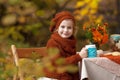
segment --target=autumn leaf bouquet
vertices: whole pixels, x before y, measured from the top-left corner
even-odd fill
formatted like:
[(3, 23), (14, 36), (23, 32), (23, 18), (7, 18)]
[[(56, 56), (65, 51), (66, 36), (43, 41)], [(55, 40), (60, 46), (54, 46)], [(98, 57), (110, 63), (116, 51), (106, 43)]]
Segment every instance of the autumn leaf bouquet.
[(88, 39), (90, 43), (96, 44), (96, 45), (98, 48), (102, 45), (108, 42), (109, 37), (108, 32), (108, 24), (107, 23), (99, 24), (91, 23), (87, 23), (83, 25), (83, 30), (85, 31), (85, 35), (87, 39)]

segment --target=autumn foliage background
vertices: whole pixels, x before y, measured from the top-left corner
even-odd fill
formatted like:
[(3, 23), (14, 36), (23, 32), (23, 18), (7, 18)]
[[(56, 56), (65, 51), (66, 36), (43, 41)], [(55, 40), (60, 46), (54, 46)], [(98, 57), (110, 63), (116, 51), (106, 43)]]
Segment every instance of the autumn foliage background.
[[(49, 29), (50, 21), (54, 15), (58, 12), (63, 10), (67, 10), (73, 13), (77, 22), (77, 36), (76, 34), (77, 42), (77, 50), (79, 51), (81, 48), (82, 47), (87, 44), (87, 40), (84, 33), (82, 28), (85, 23), (90, 21), (93, 20), (99, 23), (100, 22), (107, 22), (109, 25), (109, 35), (115, 33), (120, 33), (120, 22), (120, 0), (0, 0), (0, 75), (1, 80), (2, 80), (2, 77), (1, 76), (8, 77), (8, 75), (10, 75), (12, 64), (11, 66), (9, 65), (6, 67), (5, 68), (6, 64), (10, 64), (8, 62), (10, 58), (10, 54), (11, 55), (9, 51), (10, 47), (11, 44), (15, 44), (18, 47), (38, 47), (45, 46), (48, 39), (49, 39), (50, 35)], [(108, 47), (104, 48), (105, 49)]]

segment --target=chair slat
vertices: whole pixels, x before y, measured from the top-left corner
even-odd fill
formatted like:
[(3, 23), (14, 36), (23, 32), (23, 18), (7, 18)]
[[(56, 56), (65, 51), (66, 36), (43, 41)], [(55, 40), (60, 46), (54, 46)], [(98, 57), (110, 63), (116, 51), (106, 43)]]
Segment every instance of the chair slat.
[(35, 53), (40, 56), (45, 56), (47, 52), (46, 47), (42, 47), (38, 48), (17, 48), (16, 50), (19, 58), (27, 58), (31, 57), (32, 53)]

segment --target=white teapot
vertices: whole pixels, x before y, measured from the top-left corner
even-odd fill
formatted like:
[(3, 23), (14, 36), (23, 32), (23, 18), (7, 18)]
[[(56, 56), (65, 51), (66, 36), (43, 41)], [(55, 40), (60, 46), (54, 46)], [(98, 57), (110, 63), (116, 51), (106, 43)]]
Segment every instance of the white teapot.
[(111, 46), (114, 46), (112, 47), (114, 51), (120, 51), (120, 34), (112, 34), (110, 37), (110, 40)]

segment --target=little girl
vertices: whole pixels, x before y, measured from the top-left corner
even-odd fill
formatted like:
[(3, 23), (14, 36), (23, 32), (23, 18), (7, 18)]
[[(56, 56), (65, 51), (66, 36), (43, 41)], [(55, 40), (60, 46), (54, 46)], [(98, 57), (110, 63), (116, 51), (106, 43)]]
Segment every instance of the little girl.
[[(59, 57), (65, 58), (65, 60), (67, 63), (68, 64), (73, 64), (77, 66), (78, 62), (82, 60), (82, 58), (88, 57), (87, 56), (87, 52), (85, 48), (83, 47), (81, 51), (77, 54), (76, 53), (76, 40), (74, 36), (75, 30), (75, 20), (71, 13), (67, 11), (63, 11), (59, 13), (55, 15), (56, 16), (52, 19), (52, 23), (50, 27), (50, 32), (51, 30), (52, 34), (50, 38), (47, 43), (46, 47), (49, 48), (56, 48), (60, 51), (59, 53)], [(80, 80), (79, 72), (73, 73), (66, 72), (62, 73), (52, 72), (46, 72), (45, 75), (46, 73), (46, 77), (53, 78), (59, 80)]]

